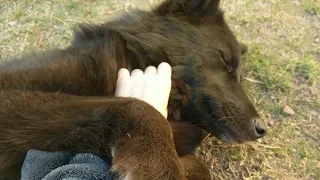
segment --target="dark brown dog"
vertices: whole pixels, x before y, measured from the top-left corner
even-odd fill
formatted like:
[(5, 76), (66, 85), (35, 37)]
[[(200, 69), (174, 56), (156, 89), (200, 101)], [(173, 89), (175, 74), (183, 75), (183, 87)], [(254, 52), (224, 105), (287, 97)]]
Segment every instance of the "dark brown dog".
[[(31, 148), (49, 151), (68, 150), (79, 152), (87, 152), (103, 155), (113, 155), (113, 169), (123, 178), (142, 180), (201, 179), (210, 179), (209, 172), (193, 154), (194, 149), (201, 141), (201, 133), (196, 127), (203, 128), (225, 142), (232, 143), (240, 143), (257, 139), (265, 135), (266, 130), (256, 111), (239, 83), (241, 54), (245, 53), (246, 46), (239, 43), (225, 22), (218, 0), (171, 0), (164, 3), (151, 12), (138, 12), (134, 15), (125, 16), (117, 20), (100, 25), (82, 25), (75, 33), (73, 44), (68, 48), (49, 51), (39, 55), (32, 55), (3, 64), (0, 74), (0, 169), (4, 174), (15, 168), (19, 172), (26, 152)], [(169, 123), (153, 108), (140, 100), (129, 98), (117, 98), (113, 96), (119, 68), (125, 67), (131, 70), (137, 68), (143, 69), (149, 65), (155, 66), (164, 61), (170, 63), (173, 69), (173, 82), (169, 105)], [(183, 138), (183, 134), (190, 136)]]

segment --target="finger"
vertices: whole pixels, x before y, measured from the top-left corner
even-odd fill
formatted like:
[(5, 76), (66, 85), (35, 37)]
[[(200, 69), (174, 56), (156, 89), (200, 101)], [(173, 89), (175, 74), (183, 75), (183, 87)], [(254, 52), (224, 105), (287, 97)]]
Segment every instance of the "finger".
[(132, 85), (137, 86), (139, 85), (135, 83), (139, 83), (140, 86), (140, 83), (143, 79), (143, 75), (144, 75), (142, 70), (138, 69), (136, 69), (132, 71), (131, 74), (131, 79)]
[(122, 68), (118, 71), (118, 79), (122, 77), (130, 77), (130, 71), (129, 73), (128, 69)]
[(145, 75), (146, 75), (150, 76), (148, 75), (153, 76), (157, 74), (157, 70), (156, 67), (152, 66), (148, 66), (145, 70)]
[(131, 77), (134, 78), (139, 77), (143, 75), (143, 71), (139, 69), (134, 69), (131, 73)]
[(161, 63), (158, 67), (158, 73), (159, 77), (158, 84), (160, 85), (159, 90), (161, 89), (161, 95), (162, 97), (160, 102), (159, 102), (164, 112), (166, 112), (168, 104), (171, 88), (171, 80), (172, 70), (171, 66), (167, 63), (163, 62), (165, 63)]
[(167, 120), (168, 114), (168, 109), (166, 108), (165, 112), (163, 114)]
[(131, 79), (130, 77), (132, 86), (131, 88), (130, 97), (134, 97), (138, 98), (141, 97), (142, 91), (143, 85), (142, 87), (143, 81), (143, 71), (139, 69), (136, 69), (131, 72)]
[(171, 67), (168, 63), (164, 62), (160, 64), (159, 65), (157, 71), (158, 75), (160, 75), (166, 77), (171, 77), (172, 71)]
[(130, 78), (130, 74), (128, 70), (123, 68), (124, 69), (120, 69), (118, 73), (118, 76), (116, 85), (115, 96), (120, 97), (128, 97), (128, 95), (131, 85)]

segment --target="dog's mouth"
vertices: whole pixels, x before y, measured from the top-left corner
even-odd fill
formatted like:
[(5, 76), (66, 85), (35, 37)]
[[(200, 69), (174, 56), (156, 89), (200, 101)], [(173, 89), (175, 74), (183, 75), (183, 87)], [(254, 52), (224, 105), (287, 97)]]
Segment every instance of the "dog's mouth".
[(206, 96), (206, 97), (203, 98), (202, 105), (203, 109), (202, 109), (207, 115), (206, 119), (205, 120), (205, 130), (207, 131), (214, 136), (224, 143), (231, 144), (238, 143), (242, 143), (244, 142), (240, 137), (226, 122), (229, 117), (227, 117), (222, 113), (221, 109), (221, 105), (210, 98)]
[(226, 108), (221, 103), (217, 102), (209, 96), (204, 96), (198, 93), (191, 93), (192, 95), (190, 102), (183, 108), (181, 119), (190, 123), (205, 130), (218, 139), (224, 143), (231, 144), (238, 144), (253, 140), (255, 138), (255, 134), (253, 130), (249, 126), (245, 129), (240, 129), (246, 127), (240, 127), (240, 124), (235, 124), (240, 121), (245, 122), (241, 124), (250, 124), (245, 123), (247, 118), (245, 116), (240, 119), (234, 119), (236, 118), (241, 118), (236, 116), (232, 117), (225, 114), (223, 109)]

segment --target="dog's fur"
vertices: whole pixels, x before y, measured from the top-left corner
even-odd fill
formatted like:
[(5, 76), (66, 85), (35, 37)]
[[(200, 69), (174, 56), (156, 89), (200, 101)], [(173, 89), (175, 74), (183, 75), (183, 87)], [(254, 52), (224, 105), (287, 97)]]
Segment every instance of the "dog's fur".
[[(151, 12), (140, 12), (100, 25), (80, 25), (71, 46), (67, 48), (48, 51), (38, 55), (31, 55), (2, 64), (0, 71), (0, 172), (5, 173), (15, 169), (19, 172), (26, 153), (31, 148), (49, 151), (71, 150), (77, 152), (87, 152), (103, 155), (113, 155), (113, 169), (123, 178), (143, 180), (188, 179), (210, 179), (209, 171), (193, 154), (195, 148), (201, 141), (201, 127), (225, 142), (233, 142), (240, 143), (257, 139), (265, 135), (265, 129), (256, 111), (244, 92), (239, 82), (241, 55), (246, 52), (246, 46), (238, 42), (226, 23), (219, 7), (219, 0), (173, 0), (165, 2)], [(169, 122), (164, 119), (160, 113), (144, 102), (131, 98), (115, 98), (114, 93), (118, 70), (123, 67), (130, 69), (143, 69), (150, 65), (156, 66), (163, 61), (168, 62), (173, 67), (173, 78), (172, 89), (169, 101)]]

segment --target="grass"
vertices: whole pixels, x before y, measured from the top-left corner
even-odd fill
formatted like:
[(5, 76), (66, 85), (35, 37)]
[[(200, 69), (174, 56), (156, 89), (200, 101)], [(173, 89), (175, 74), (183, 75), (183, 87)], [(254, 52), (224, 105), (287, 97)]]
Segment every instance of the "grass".
[[(280, 0), (223, 0), (222, 4), (231, 27), (241, 40), (249, 45), (249, 52), (244, 58), (246, 79), (243, 83), (251, 99), (255, 104), (261, 116), (268, 123), (274, 123), (270, 128), (268, 136), (258, 141), (242, 145), (225, 145), (213, 138), (206, 139), (197, 154), (205, 161), (216, 179), (259, 179), (263, 180), (276, 179), (292, 180), (299, 179), (320, 179), (320, 56), (320, 2), (316, 0), (284, 1)], [(160, 1), (154, 0), (146, 0), (144, 4), (136, 0), (60, 0), (52, 1), (30, 0), (21, 0), (17, 1), (0, 1), (0, 59), (16, 56), (32, 50), (41, 50), (54, 47), (62, 47), (68, 45), (72, 32), (72, 27), (78, 22), (101, 22), (107, 20), (120, 11), (136, 7), (148, 10), (149, 6)], [(282, 111), (287, 104), (295, 111), (295, 115), (288, 115)]]
[(302, 0), (302, 4), (306, 11), (310, 13), (320, 15), (320, 1), (318, 0)]

